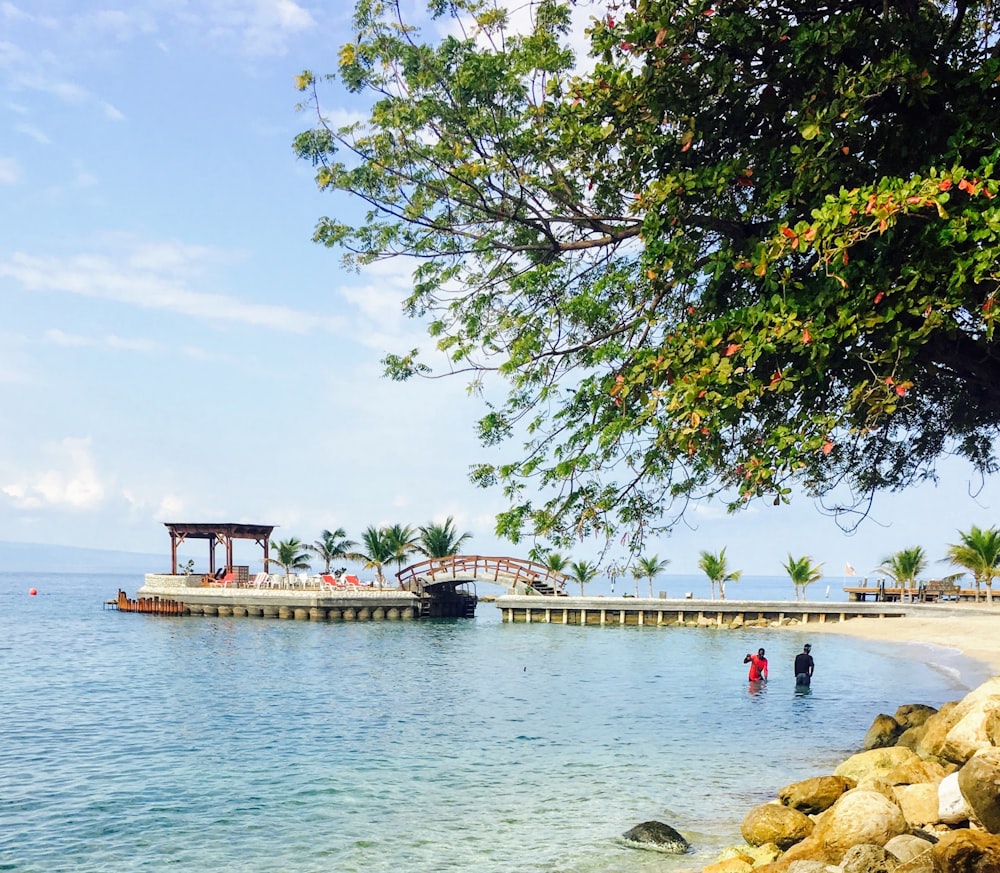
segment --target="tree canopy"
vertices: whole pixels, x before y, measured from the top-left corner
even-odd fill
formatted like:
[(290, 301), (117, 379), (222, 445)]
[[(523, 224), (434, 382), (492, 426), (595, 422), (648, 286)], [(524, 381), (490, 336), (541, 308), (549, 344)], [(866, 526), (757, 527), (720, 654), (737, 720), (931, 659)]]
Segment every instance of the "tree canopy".
[[(432, 0), (428, 8), (441, 37), (426, 40), (391, 0), (358, 0), (353, 41), (341, 48), (337, 73), (298, 80), (318, 121), (294, 141), (298, 156), (313, 161), (321, 189), (349, 193), (370, 207), (357, 223), (321, 218), (314, 236), (358, 266), (398, 254), (415, 260), (408, 312), (423, 319), (453, 372), (501, 374), (508, 387), (504, 401), (487, 403), (479, 428), (483, 443), (522, 442), (516, 461), (476, 466), (474, 481), (503, 487), (510, 506), (498, 519), (498, 532), (515, 540), (527, 533), (561, 540), (625, 527), (637, 552), (646, 532), (675, 523), (690, 500), (718, 496), (733, 510), (755, 500), (787, 502), (795, 484), (836, 510), (864, 509), (872, 494), (930, 477), (943, 454), (959, 454), (984, 476), (997, 468), (993, 444), (1000, 418), (1000, 359), (994, 334), (1000, 246), (996, 120), (1000, 115), (1000, 24), (995, 3), (900, 0), (637, 0), (594, 4), (587, 59), (571, 51), (569, 1), (533, 0), (529, 25), (515, 27), (507, 11), (487, 0)], [(370, 100), (368, 117), (338, 128), (327, 120), (324, 103), (330, 78)], [(396, 379), (429, 372), (415, 351), (387, 356), (387, 371)]]

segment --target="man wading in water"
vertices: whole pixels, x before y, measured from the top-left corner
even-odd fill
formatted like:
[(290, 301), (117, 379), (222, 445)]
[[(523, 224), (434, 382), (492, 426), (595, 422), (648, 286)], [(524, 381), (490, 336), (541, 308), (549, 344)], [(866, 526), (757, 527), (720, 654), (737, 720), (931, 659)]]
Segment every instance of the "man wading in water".
[(794, 664), (794, 670), (796, 678), (796, 684), (799, 686), (810, 686), (814, 668), (814, 663), (811, 653), (811, 644), (805, 644), (802, 652), (795, 657)]
[(744, 663), (750, 663), (749, 673), (748, 677), (750, 682), (767, 681), (768, 671), (768, 663), (766, 658), (764, 649), (760, 648), (756, 655), (749, 653), (745, 656)]

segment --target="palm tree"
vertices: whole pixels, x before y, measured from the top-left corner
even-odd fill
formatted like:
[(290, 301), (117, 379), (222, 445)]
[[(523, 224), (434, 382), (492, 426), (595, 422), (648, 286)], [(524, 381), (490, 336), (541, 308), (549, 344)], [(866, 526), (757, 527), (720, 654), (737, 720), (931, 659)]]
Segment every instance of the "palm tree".
[(658, 560), (658, 556), (654, 555), (648, 558), (640, 557), (633, 569), (633, 574), (638, 584), (638, 580), (644, 578), (648, 579), (649, 585), (649, 597), (653, 598), (653, 582), (655, 577), (663, 573), (670, 562), (669, 559)]
[(568, 576), (580, 585), (581, 597), (584, 593), (584, 586), (593, 580), (598, 575), (599, 571), (598, 567), (586, 561), (574, 562), (569, 565), (569, 571)]
[(787, 561), (783, 566), (793, 583), (796, 600), (806, 600), (806, 587), (822, 578), (822, 565), (813, 564), (810, 556), (802, 556), (796, 559), (789, 552)]
[(395, 524), (383, 529), (393, 550), (392, 560), (396, 563), (398, 572), (411, 554), (417, 549), (416, 542), (416, 530), (408, 525)]
[(542, 563), (546, 566), (548, 570), (558, 573), (564, 573), (565, 569), (569, 563), (569, 559), (556, 552), (549, 552), (544, 555)]
[(448, 517), (444, 525), (430, 523), (419, 528), (419, 536), (416, 543), (416, 550), (429, 558), (441, 558), (450, 557), (458, 554), (465, 542), (472, 538), (471, 532), (466, 532), (460, 535), (455, 528), (452, 515)]
[(882, 573), (893, 579), (897, 586), (904, 588), (916, 587), (917, 577), (926, 570), (927, 562), (926, 554), (921, 546), (916, 546), (898, 551), (882, 559), (881, 563), (875, 572)]
[(271, 549), (274, 554), (273, 560), (285, 569), (286, 578), (290, 577), (292, 571), (308, 569), (310, 565), (308, 552), (309, 548), (296, 538), (291, 539), (271, 544)]
[(348, 538), (345, 529), (339, 526), (335, 531), (323, 530), (320, 539), (316, 541), (310, 546), (306, 546), (307, 550), (317, 555), (324, 563), (324, 572), (330, 574), (332, 561), (346, 558), (349, 551), (356, 543)]
[(729, 571), (726, 559), (726, 547), (716, 554), (705, 551), (700, 552), (698, 566), (709, 578), (712, 589), (712, 599), (715, 599), (715, 588), (718, 583), (721, 601), (725, 599), (725, 586), (728, 581), (737, 582), (741, 576), (741, 571)]
[(384, 587), (385, 579), (383, 569), (386, 563), (396, 558), (397, 552), (394, 542), (390, 539), (388, 529), (369, 526), (362, 534), (359, 550), (345, 555), (348, 559), (362, 562), (365, 569), (375, 569), (378, 587)]
[(972, 573), (978, 591), (983, 582), (986, 587), (987, 603), (992, 604), (992, 581), (997, 576), (1000, 563), (1000, 532), (995, 527), (985, 530), (973, 525), (968, 533), (959, 531), (961, 543), (948, 545), (947, 556), (952, 564), (963, 567)]

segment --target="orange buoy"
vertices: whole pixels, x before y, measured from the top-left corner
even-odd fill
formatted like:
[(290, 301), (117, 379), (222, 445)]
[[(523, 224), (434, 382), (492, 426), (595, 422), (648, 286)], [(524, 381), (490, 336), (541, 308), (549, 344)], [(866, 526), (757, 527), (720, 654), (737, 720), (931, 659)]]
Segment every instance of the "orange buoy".
[(31, 588), (29, 591), (29, 595), (32, 596), (36, 596), (38, 592), (36, 588)]

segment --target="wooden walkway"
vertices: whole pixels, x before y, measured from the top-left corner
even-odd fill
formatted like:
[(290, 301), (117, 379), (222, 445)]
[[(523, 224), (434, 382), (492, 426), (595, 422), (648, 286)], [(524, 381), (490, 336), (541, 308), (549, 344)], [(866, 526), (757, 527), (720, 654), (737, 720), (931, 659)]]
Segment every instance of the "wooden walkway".
[(417, 591), (439, 584), (466, 582), (486, 582), (501, 585), (519, 594), (532, 593), (538, 595), (564, 596), (568, 577), (540, 563), (518, 558), (482, 556), (456, 556), (445, 558), (432, 558), (406, 567), (397, 574), (400, 586), (406, 590)]

